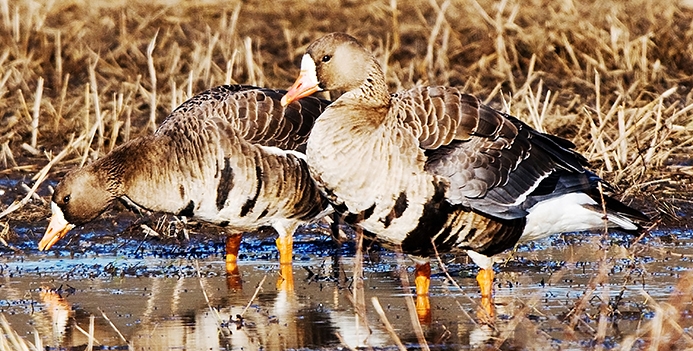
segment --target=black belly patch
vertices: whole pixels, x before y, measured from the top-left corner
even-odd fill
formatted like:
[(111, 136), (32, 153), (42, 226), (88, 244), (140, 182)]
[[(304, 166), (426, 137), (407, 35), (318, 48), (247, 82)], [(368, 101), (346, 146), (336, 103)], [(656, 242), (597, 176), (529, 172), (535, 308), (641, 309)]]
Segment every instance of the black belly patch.
[(229, 158), (224, 158), (224, 168), (220, 171), (219, 183), (217, 188), (216, 199), (216, 206), (218, 210), (222, 209), (228, 197), (230, 192), (233, 187), (233, 183), (234, 177), (233, 170), (230, 165), (230, 161)]
[(194, 201), (191, 200), (185, 208), (181, 210), (178, 214), (178, 216), (189, 217), (193, 217), (194, 215), (194, 211), (195, 205)]
[(247, 200), (245, 204), (241, 208), (240, 216), (243, 217), (247, 215), (255, 206), (261, 190), (263, 185), (263, 174), (262, 169), (258, 166), (256, 169), (256, 176), (257, 184), (255, 193), (253, 197)]
[(344, 214), (344, 222), (351, 224), (356, 224), (366, 220), (371, 217), (374, 211), (376, 205), (374, 204), (367, 209), (357, 213), (351, 212), (348, 209), (345, 205), (342, 205), (340, 209), (342, 209), (345, 211), (340, 211), (336, 209), (340, 213)]
[(381, 221), (384, 225), (385, 228), (389, 227), (393, 220), (401, 217), (408, 206), (408, 202), (407, 197), (405, 192), (401, 192), (396, 201), (392, 209), (384, 219), (381, 219)]
[[(434, 183), (435, 191), (434, 195), (424, 206), (423, 212), (419, 220), (417, 227), (409, 233), (401, 243), (402, 250), (404, 253), (422, 256), (428, 256), (434, 253), (432, 238), (437, 234), (446, 229), (451, 230), (450, 228), (444, 228), (448, 218), (455, 210), (457, 206), (453, 206), (445, 200), (444, 196), (446, 188), (445, 184), (441, 182)], [(436, 247), (439, 252), (444, 252), (452, 250), (451, 240), (443, 240), (440, 242), (436, 242)], [(440, 235), (439, 239), (444, 236)]]

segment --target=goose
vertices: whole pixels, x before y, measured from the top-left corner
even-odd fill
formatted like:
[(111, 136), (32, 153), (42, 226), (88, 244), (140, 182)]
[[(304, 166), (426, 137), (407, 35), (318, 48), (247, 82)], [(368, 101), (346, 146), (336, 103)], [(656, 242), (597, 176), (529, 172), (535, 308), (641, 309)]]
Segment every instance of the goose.
[(310, 173), (335, 210), (350, 224), (359, 226), (387, 246), (399, 248), (416, 260), (415, 281), (417, 296), (427, 295), (430, 282), (430, 264), (427, 259), (436, 252), (465, 251), (480, 269), (477, 276), (484, 312), (492, 317), (493, 256), (513, 247), (519, 242), (535, 240), (557, 233), (616, 227), (626, 231), (636, 231), (641, 228), (636, 221), (648, 219), (644, 214), (607, 195), (601, 196), (600, 188), (612, 190), (605, 182), (588, 169), (588, 161), (574, 150), (575, 145), (564, 139), (537, 131), (513, 116), (497, 111), (456, 87), (424, 86), (390, 94), (380, 65), (373, 55), (353, 37), (344, 33), (331, 33), (311, 43), (302, 58), (299, 77), (281, 100), (284, 106), (322, 90), (344, 92), (318, 118), (308, 139), (306, 154)]
[[(55, 188), (51, 203), (52, 216), (44, 236), (38, 246), (40, 250), (48, 250), (74, 227), (92, 221), (119, 199), (146, 209), (194, 218), (238, 231), (250, 231), (266, 226), (274, 228), (278, 234), (277, 243), (281, 264), (290, 264), (292, 260), (292, 234), (299, 225), (321, 218), (331, 210), (327, 201), (310, 178), (304, 154), (293, 150), (303, 148), (315, 120), (330, 102), (314, 98), (281, 107), (280, 99), (286, 92), (243, 85), (226, 85), (213, 88), (190, 98), (171, 113), (152, 135), (142, 136), (124, 143), (105, 156), (84, 167), (68, 172)], [(235, 266), (241, 235), (232, 235), (227, 240), (227, 266)]]

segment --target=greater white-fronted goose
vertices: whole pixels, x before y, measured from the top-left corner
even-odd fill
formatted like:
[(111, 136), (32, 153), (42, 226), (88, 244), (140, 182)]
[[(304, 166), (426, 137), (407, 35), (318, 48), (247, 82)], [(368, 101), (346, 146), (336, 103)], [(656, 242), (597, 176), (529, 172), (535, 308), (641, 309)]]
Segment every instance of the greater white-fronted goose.
[[(648, 219), (641, 213), (605, 195), (602, 203), (598, 185), (608, 188), (600, 178), (586, 169), (587, 159), (574, 151), (572, 143), (558, 137), (538, 132), (516, 118), (483, 105), (477, 98), (452, 87), (433, 86), (419, 87), (389, 95), (382, 69), (376, 59), (350, 35), (334, 32), (311, 43), (302, 59), (300, 76), (281, 101), (284, 105), (320, 90), (345, 91), (318, 118), (308, 140), (306, 156), (312, 176), (338, 212), (344, 215), (348, 223), (357, 224), (383, 242), (401, 248), (403, 252), (422, 258), (434, 254), (434, 246), (440, 253), (456, 249), (465, 250), (481, 269), (477, 277), (481, 290), (483, 306), (492, 314), (493, 256), (513, 247), (518, 241), (533, 240), (557, 233), (587, 230), (609, 226), (632, 231), (640, 228), (633, 220)], [(420, 258), (416, 278), (417, 294), (426, 296), (430, 275), (428, 262)]]
[[(309, 176), (304, 154), (293, 150), (304, 146), (315, 120), (330, 102), (316, 98), (298, 102), (282, 107), (280, 101), (285, 92), (248, 86), (233, 85), (213, 88), (189, 99), (171, 113), (154, 134), (140, 137), (123, 144), (105, 156), (82, 168), (70, 171), (56, 187), (51, 201), (52, 217), (45, 235), (39, 244), (39, 250), (47, 250), (76, 225), (82, 225), (96, 218), (117, 199), (126, 199), (146, 209), (190, 217), (240, 231), (250, 231), (266, 226), (272, 226), (279, 234), (277, 241), (281, 263), (292, 263), (292, 234), (299, 225), (322, 217), (329, 208), (328, 201), (322, 196)], [(236, 263), (240, 235), (233, 235), (227, 242), (227, 263)]]

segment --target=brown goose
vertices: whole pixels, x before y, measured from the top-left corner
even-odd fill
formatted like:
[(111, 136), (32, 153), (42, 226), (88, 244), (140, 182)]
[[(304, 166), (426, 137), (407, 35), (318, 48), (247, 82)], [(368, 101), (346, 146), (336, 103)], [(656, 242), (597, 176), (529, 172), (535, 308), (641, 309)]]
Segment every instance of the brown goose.
[(311, 43), (302, 59), (300, 76), (281, 101), (286, 104), (321, 90), (337, 90), (346, 92), (329, 106), (317, 120), (308, 140), (306, 155), (312, 176), (338, 212), (344, 215), (346, 222), (359, 225), (385, 243), (400, 247), (403, 252), (420, 257), (417, 267), (417, 294), (427, 295), (430, 267), (424, 259), (435, 252), (433, 243), (439, 252), (463, 249), (481, 269), (477, 277), (486, 311), (492, 314), (493, 256), (514, 246), (518, 241), (533, 240), (556, 233), (605, 228), (602, 206), (606, 207), (606, 225), (630, 231), (640, 229), (632, 219), (647, 220), (642, 213), (606, 196), (602, 205), (597, 185), (607, 187), (599, 177), (585, 169), (587, 160), (571, 149), (575, 146), (566, 140), (534, 130), (516, 118), (502, 113), (480, 103), (478, 99), (455, 88), (438, 86), (420, 87), (390, 95), (380, 66), (374, 57), (351, 36), (334, 32)]
[[(174, 110), (153, 135), (143, 136), (123, 144), (104, 157), (82, 168), (69, 172), (56, 187), (51, 201), (52, 217), (45, 235), (39, 244), (39, 250), (47, 250), (76, 225), (85, 224), (101, 214), (117, 199), (126, 199), (146, 209), (190, 217), (241, 231), (253, 230), (265, 226), (272, 226), (279, 234), (280, 263), (290, 263), (292, 259), (292, 234), (299, 224), (321, 218), (330, 206), (311, 180), (303, 154), (292, 150), (303, 147), (315, 120), (329, 102), (314, 98), (283, 107), (279, 104), (284, 91), (237, 85), (216, 87), (193, 97)], [(237, 241), (227, 241), (227, 262), (236, 262), (240, 235), (236, 235)]]

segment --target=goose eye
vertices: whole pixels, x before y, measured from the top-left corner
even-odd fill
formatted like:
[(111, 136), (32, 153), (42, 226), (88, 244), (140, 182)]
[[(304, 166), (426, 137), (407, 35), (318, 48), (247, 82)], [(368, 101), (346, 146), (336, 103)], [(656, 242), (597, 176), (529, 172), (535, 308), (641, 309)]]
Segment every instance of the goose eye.
[(66, 195), (63, 199), (63, 201), (66, 205), (69, 202), (71, 197), (69, 196), (71, 195)]
[(331, 57), (330, 55), (325, 55), (323, 56), (321, 61), (323, 62), (327, 62), (330, 61)]

